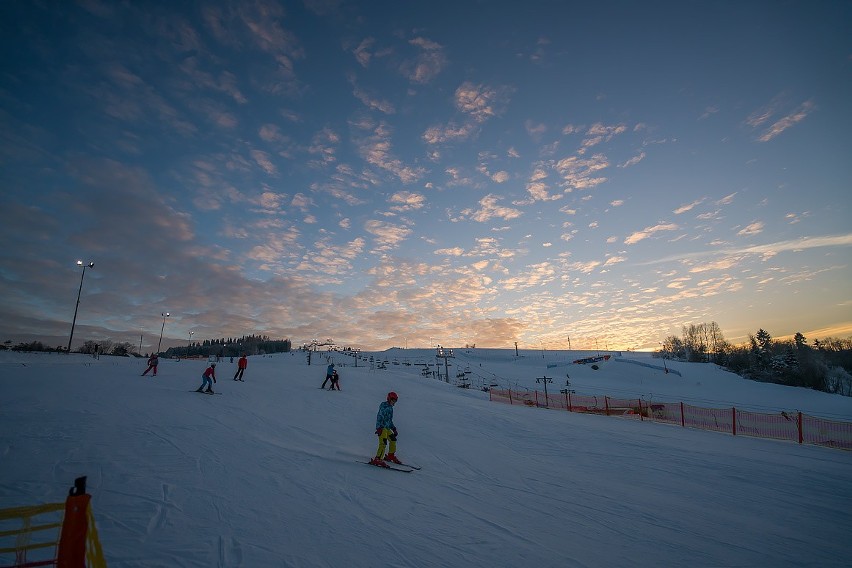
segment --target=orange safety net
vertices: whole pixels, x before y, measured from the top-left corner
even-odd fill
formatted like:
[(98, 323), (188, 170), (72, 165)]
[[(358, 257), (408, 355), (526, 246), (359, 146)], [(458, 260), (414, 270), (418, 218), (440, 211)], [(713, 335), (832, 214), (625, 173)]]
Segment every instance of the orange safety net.
[(806, 415), (799, 412), (759, 413), (731, 408), (705, 408), (677, 402), (651, 402), (638, 399), (626, 399), (595, 395), (579, 395), (564, 390), (557, 394), (534, 391), (519, 391), (508, 389), (490, 389), (490, 400), (496, 402), (570, 411), (645, 419), (687, 427), (739, 435), (790, 441), (843, 449), (852, 450), (852, 422), (835, 421)]

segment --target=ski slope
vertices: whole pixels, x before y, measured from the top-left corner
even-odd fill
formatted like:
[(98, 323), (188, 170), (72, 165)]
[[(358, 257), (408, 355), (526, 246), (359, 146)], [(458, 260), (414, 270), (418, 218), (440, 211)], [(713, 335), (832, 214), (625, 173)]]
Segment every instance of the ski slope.
[[(564, 363), (583, 353), (484, 350), (455, 350), (449, 381), (465, 371), (474, 388), (464, 389), (422, 375), (418, 360), (435, 363), (433, 351), (393, 350), (373, 355), (389, 365), (379, 370), (338, 353), (331, 354), (341, 374), (341, 392), (320, 391), (327, 359), (317, 353), (308, 367), (304, 353), (250, 357), (244, 383), (231, 381), (237, 365), (224, 360), (217, 368), (217, 397), (194, 393), (207, 362), (161, 360), (158, 377), (141, 377), (144, 359), (0, 352), (0, 508), (62, 501), (75, 477), (87, 474), (99, 536), (110, 567), (266, 567), (587, 567), (641, 565), (669, 566), (848, 566), (852, 550), (852, 452), (673, 427), (649, 422), (489, 403), (478, 382), (534, 389), (536, 377), (553, 377), (553, 389), (569, 387), (581, 393), (689, 401), (696, 404), (797, 410), (836, 419), (852, 420), (852, 399), (744, 380), (709, 365), (674, 363), (682, 377), (610, 360), (597, 369)], [(406, 475), (359, 464), (375, 451), (374, 419), (378, 406), (390, 389), (400, 394), (394, 417), (399, 431), (399, 457), (424, 468)]]

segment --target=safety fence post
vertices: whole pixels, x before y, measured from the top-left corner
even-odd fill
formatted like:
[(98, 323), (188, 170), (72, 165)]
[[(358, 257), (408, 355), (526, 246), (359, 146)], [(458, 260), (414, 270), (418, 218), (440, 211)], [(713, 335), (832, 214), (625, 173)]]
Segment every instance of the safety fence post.
[(736, 408), (732, 406), (732, 435), (736, 437)]
[(797, 419), (798, 435), (798, 440), (799, 444), (803, 444), (803, 425), (802, 412), (800, 411), (799, 410)]
[(682, 427), (685, 427), (684, 407), (684, 403), (682, 402), (680, 403), (681, 415), (681, 421)]
[(74, 487), (69, 491), (69, 495), (66, 500), (65, 513), (60, 537), (57, 564), (58, 568), (73, 568), (85, 566), (86, 560), (86, 541), (88, 525), (87, 509), (90, 502), (90, 495), (86, 494), (86, 477), (76, 478)]

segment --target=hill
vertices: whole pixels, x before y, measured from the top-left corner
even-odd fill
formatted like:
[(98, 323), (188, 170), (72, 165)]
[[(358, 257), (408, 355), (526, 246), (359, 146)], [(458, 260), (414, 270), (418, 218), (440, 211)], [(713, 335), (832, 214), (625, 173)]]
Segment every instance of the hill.
[[(852, 519), (851, 452), (678, 428), (648, 422), (490, 404), (487, 393), (423, 377), (415, 359), (434, 359), (432, 351), (394, 350), (372, 356), (388, 364), (384, 370), (336, 352), (329, 355), (340, 367), (342, 392), (320, 391), (326, 359), (316, 354), (308, 367), (303, 352), (250, 358), (244, 384), (230, 380), (237, 363), (218, 364), (217, 396), (195, 394), (205, 362), (162, 360), (158, 377), (140, 377), (144, 362), (128, 358), (0, 353), (0, 455), (3, 459), (0, 508), (63, 500), (74, 477), (87, 474), (100, 538), (110, 566), (322, 566), (616, 566), (643, 562), (669, 566), (846, 566), (852, 550), (847, 538)], [(743, 380), (708, 365), (674, 363), (682, 377), (611, 360), (595, 369), (569, 363), (572, 354), (477, 350), (456, 352), (449, 380), (468, 369), (471, 383), (490, 381), (533, 388), (536, 377), (553, 376), (581, 392), (620, 395), (628, 393), (791, 409), (848, 419), (852, 414), (852, 399)], [(406, 475), (358, 464), (375, 452), (374, 413), (389, 389), (400, 393), (394, 417), (400, 434), (398, 455), (424, 468)]]

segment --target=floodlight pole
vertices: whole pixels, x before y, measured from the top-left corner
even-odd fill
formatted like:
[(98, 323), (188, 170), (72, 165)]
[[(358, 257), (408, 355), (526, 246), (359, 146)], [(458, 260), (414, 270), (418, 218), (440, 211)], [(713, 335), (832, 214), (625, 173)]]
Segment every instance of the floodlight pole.
[(73, 337), (80, 300), (83, 282), (85, 274), (86, 268), (91, 268), (95, 265), (92, 261), (87, 264), (85, 264), (79, 259), (76, 264), (83, 267), (81, 278), (74, 314), (72, 322), (72, 326), (67, 349), (65, 353), (70, 353), (71, 344)]
[(189, 331), (189, 341), (187, 350), (187, 354), (186, 358), (189, 358), (190, 354), (190, 350), (192, 338), (194, 331)]
[(161, 332), (158, 344), (157, 354), (159, 354), (163, 335), (166, 318), (170, 316), (170, 313), (166, 312), (162, 313), (161, 314), (163, 318), (163, 321), (161, 329)]

